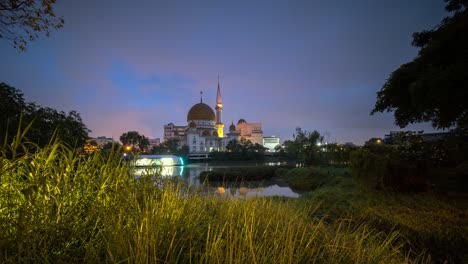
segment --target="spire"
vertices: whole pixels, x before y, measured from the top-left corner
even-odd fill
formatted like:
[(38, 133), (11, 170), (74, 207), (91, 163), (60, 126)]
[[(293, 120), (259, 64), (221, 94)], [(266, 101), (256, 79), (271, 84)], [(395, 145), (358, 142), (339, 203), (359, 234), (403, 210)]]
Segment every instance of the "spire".
[(223, 138), (224, 136), (224, 125), (222, 122), (222, 108), (223, 110), (221, 94), (220, 90), (219, 75), (218, 76), (218, 85), (217, 90), (216, 105), (215, 110), (216, 108), (216, 123), (218, 135), (219, 138)]
[(203, 91), (200, 91), (200, 103), (203, 103), (202, 99)]
[(222, 104), (222, 101), (220, 89), (219, 74), (218, 76), (218, 82), (217, 93), (216, 104)]

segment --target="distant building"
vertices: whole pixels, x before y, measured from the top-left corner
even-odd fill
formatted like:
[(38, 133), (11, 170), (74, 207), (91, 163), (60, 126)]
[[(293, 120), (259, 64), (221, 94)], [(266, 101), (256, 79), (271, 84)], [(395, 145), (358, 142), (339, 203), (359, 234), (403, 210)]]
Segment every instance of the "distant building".
[[(431, 142), (443, 140), (447, 138), (450, 134), (450, 132), (437, 132), (433, 133), (425, 133), (417, 134), (417, 136), (420, 136), (424, 143), (425, 142)], [(384, 135), (383, 143), (388, 144), (394, 144), (394, 137), (400, 133), (405, 132), (403, 131), (392, 131), (388, 134)]]
[(437, 132), (435, 133), (424, 133), (420, 135), (422, 138), (424, 142), (431, 142), (443, 140), (448, 138), (447, 137), (450, 135), (450, 132)]
[(185, 134), (187, 126), (177, 126), (172, 123), (168, 123), (170, 124), (164, 125), (164, 141), (166, 141), (170, 139), (178, 139), (181, 141), (185, 138)]
[(110, 138), (103, 136), (98, 136), (100, 137), (92, 138), (91, 137), (91, 141), (95, 141), (96, 142), (98, 146), (102, 146), (106, 144), (107, 143), (112, 143), (115, 141), (111, 138)]
[(267, 151), (272, 152), (276, 152), (275, 147), (278, 147), (276, 146), (280, 145), (280, 140), (278, 137), (272, 136), (266, 136), (268, 137), (263, 137), (263, 145), (266, 149), (267, 147)]
[(147, 140), (149, 141), (149, 149), (151, 149), (156, 146), (160, 145), (160, 138), (153, 138), (155, 139), (151, 139)]
[(261, 123), (249, 123), (244, 119), (240, 119), (237, 124), (237, 129), (240, 138), (244, 138), (251, 141), (254, 144), (258, 144), (263, 145), (263, 134), (262, 127)]
[(229, 127), (229, 132), (227, 133), (226, 134), (225, 138), (223, 139), (224, 143), (224, 147), (230, 142), (228, 141), (235, 140), (239, 140), (239, 133), (236, 128), (236, 127), (232, 122), (231, 125)]

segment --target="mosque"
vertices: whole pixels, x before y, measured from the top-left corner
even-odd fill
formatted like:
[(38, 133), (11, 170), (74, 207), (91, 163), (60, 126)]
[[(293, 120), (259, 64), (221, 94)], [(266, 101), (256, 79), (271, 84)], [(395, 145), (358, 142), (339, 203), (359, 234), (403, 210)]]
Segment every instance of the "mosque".
[(250, 123), (256, 127), (249, 130), (250, 134), (243, 133), (244, 127), (249, 127), (249, 124), (243, 119), (239, 120), (238, 130), (232, 122), (229, 128), (229, 132), (224, 134), (224, 124), (222, 120), (222, 115), (223, 107), (219, 79), (218, 80), (216, 103), (215, 108), (216, 112), (208, 105), (204, 103), (202, 97), (199, 103), (193, 105), (188, 112), (187, 117), (187, 126), (177, 126), (172, 123), (164, 126), (164, 140), (179, 138), (179, 146), (188, 145), (190, 152), (199, 152), (204, 153), (214, 151), (223, 151), (230, 140), (240, 140), (240, 136), (245, 136), (248, 140), (254, 133), (254, 141), (257, 137), (262, 139), (263, 135), (260, 123)]

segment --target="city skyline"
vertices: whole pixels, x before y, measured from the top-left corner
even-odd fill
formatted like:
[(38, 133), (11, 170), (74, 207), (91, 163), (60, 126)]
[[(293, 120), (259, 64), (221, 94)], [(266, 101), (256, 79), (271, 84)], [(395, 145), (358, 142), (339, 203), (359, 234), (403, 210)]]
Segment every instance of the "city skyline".
[[(5, 42), (0, 40), (0, 80), (21, 90), (27, 100), (64, 111), (77, 110), (94, 136), (106, 136), (118, 139), (123, 132), (134, 130), (151, 138), (163, 138), (163, 126), (168, 123), (185, 124), (186, 114), (192, 105), (198, 102), (203, 90), (203, 101), (214, 109), (216, 104), (217, 77), (219, 73), (223, 102), (223, 120), (226, 127), (244, 117), (248, 122), (261, 122), (265, 136), (275, 135), (284, 140), (291, 139), (297, 126), (309, 131), (317, 130), (332, 141), (362, 144), (369, 138), (380, 137), (392, 130), (399, 130), (393, 123), (393, 114), (369, 114), (375, 103), (376, 95), (393, 70), (417, 56), (417, 49), (411, 47), (412, 33), (433, 28), (447, 15), (442, 0), (418, 1), (357, 1), (353, 2), (337, 1), (318, 2), (312, 1), (245, 1), (227, 2), (142, 1), (137, 5), (122, 1), (104, 2), (85, 1), (56, 3), (56, 14), (65, 18), (65, 28), (52, 32), (50, 38), (42, 37), (30, 44), (26, 52), (20, 53)], [(433, 131), (429, 124), (408, 126), (405, 130)]]

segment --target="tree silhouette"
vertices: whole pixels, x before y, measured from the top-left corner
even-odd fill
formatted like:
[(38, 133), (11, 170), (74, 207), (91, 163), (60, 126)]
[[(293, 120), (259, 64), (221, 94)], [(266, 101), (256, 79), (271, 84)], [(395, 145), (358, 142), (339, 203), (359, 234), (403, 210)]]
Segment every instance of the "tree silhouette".
[(28, 42), (33, 41), (39, 37), (39, 34), (44, 34), (49, 37), (50, 29), (57, 29), (63, 27), (64, 19), (56, 16), (53, 7), (56, 1), (57, 0), (0, 0), (0, 37), (6, 40), (12, 44), (14, 48), (18, 48), (21, 52), (25, 50)]
[(447, 0), (446, 11), (451, 12), (451, 16), (446, 17), (435, 29), (414, 33), (412, 45), (420, 49), (416, 58), (412, 61), (402, 65), (396, 70), (391, 75), (377, 95), (377, 101), (371, 113), (394, 111), (395, 123), (402, 128), (410, 123), (425, 122), (431, 122), (434, 128), (448, 128), (453, 126), (466, 128), (468, 124), (468, 13), (468, 0)]

